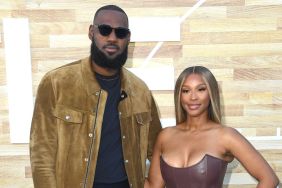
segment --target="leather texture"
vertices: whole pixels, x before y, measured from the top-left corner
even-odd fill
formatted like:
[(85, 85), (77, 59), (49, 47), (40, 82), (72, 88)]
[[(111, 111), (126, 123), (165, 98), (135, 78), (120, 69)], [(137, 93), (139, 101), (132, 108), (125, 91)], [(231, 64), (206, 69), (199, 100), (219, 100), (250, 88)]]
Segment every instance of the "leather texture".
[(224, 176), (225, 176), (227, 166), (227, 162), (221, 159), (214, 157), (210, 155), (206, 154), (199, 162), (191, 166), (184, 168), (179, 168), (173, 167), (167, 164), (161, 156), (160, 161), (161, 172), (167, 188), (222, 188)]

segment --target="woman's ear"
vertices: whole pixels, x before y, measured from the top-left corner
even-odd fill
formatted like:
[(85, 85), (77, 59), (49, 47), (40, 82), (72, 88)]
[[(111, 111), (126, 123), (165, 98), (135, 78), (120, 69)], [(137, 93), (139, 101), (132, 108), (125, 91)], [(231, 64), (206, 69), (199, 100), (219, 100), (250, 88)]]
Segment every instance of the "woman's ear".
[(88, 36), (91, 41), (92, 41), (92, 39), (94, 35), (93, 25), (90, 25), (89, 28)]

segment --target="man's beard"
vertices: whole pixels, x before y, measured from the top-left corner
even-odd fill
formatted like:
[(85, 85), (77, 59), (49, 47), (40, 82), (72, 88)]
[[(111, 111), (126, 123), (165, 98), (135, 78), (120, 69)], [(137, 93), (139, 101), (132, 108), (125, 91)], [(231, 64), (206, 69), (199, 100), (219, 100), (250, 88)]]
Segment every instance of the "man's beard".
[(115, 57), (116, 58), (110, 59), (110, 58), (106, 56), (106, 54), (99, 49), (96, 44), (94, 38), (92, 39), (91, 50), (91, 60), (98, 65), (102, 67), (112, 69), (119, 70), (125, 63), (127, 59), (128, 51), (128, 47), (127, 45), (123, 52)]

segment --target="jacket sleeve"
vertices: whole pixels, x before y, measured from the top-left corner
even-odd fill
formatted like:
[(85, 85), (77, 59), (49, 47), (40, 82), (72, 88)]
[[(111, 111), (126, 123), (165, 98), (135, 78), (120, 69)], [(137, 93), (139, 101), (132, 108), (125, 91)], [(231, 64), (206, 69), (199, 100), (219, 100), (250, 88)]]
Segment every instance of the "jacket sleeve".
[(30, 156), (32, 173), (34, 185), (35, 188), (56, 188), (56, 177), (55, 175), (56, 167), (57, 137), (56, 120), (52, 114), (52, 112), (55, 106), (55, 94), (52, 84), (50, 75), (46, 75), (42, 80), (38, 87), (31, 128), (30, 137)]
[(154, 145), (157, 138), (159, 132), (161, 131), (162, 127), (160, 121), (158, 107), (157, 107), (154, 99), (151, 93), (151, 114), (152, 120), (149, 126), (148, 145), (147, 158), (151, 161)]

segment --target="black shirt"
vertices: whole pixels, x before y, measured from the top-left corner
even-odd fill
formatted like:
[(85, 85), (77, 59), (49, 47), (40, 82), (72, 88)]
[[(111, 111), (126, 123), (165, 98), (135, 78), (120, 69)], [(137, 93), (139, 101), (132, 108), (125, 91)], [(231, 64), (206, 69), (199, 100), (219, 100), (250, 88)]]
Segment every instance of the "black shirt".
[(115, 75), (110, 77), (101, 75), (96, 73), (96, 78), (100, 85), (103, 90), (107, 91), (108, 95), (103, 119), (101, 135), (100, 145), (97, 162), (94, 182), (107, 183), (113, 183), (122, 181), (128, 178), (125, 171), (121, 140), (120, 123), (119, 119), (118, 104), (120, 100), (120, 90), (121, 86), (119, 73)]

